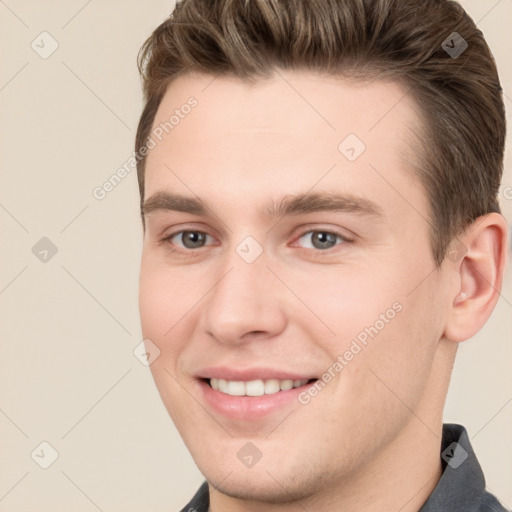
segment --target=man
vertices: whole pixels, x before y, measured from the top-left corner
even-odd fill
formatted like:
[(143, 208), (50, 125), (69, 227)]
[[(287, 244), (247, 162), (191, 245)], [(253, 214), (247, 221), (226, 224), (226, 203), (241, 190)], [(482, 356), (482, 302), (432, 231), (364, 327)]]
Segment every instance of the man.
[(144, 79), (145, 104), (136, 140), (144, 238), (140, 280), (140, 314), (153, 376), (167, 410), (206, 481), (185, 509), (201, 512), (322, 510), (327, 511), (504, 511), (497, 499), (486, 491), (484, 478), (463, 426), (442, 423), (442, 414), (457, 346), (483, 328), (499, 297), (507, 254), (507, 226), (496, 201), (502, 173), (505, 132), (504, 108), (496, 66), (481, 33), (457, 3), (443, 0), (184, 0), (144, 44), (139, 63)]

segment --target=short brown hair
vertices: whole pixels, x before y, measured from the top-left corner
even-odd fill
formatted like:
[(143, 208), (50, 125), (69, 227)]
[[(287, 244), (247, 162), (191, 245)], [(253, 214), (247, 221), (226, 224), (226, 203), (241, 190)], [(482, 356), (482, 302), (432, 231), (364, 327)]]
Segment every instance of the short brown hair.
[[(462, 232), (479, 216), (500, 211), (498, 196), (502, 176), (506, 127), (504, 104), (496, 64), (480, 30), (457, 2), (446, 0), (178, 0), (173, 12), (148, 38), (139, 52), (138, 65), (142, 76), (145, 104), (138, 127), (135, 150), (139, 153), (150, 134), (157, 110), (168, 86), (181, 72), (199, 72), (214, 75), (229, 75), (250, 81), (272, 77), (276, 69), (304, 70), (362, 78), (370, 76), (394, 80), (403, 84), (414, 98), (423, 118), (423, 136), (419, 137), (415, 170), (427, 193), (430, 209), (429, 219), (431, 245), (436, 265), (440, 265), (453, 238)], [(144, 187), (145, 158), (141, 158), (137, 165), (142, 210)], [(456, 45), (465, 51), (460, 55), (451, 53), (450, 48), (456, 49)]]

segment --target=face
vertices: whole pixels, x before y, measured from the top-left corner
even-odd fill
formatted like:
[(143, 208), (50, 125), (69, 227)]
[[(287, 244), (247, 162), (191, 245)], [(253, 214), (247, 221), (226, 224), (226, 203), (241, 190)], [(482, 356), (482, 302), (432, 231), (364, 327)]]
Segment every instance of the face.
[[(147, 159), (145, 183), (145, 228), (140, 280), (140, 310), (143, 334), (149, 347), (157, 347), (160, 353), (150, 367), (162, 400), (201, 472), (225, 495), (277, 502), (313, 495), (350, 479), (380, 458), (418, 414), (427, 425), (436, 416), (440, 398), (432, 377), (448, 299), (442, 269), (436, 272), (428, 237), (428, 201), (411, 168), (412, 127), (418, 124), (417, 110), (398, 83), (355, 84), (342, 79), (289, 71), (264, 82), (249, 85), (236, 79), (182, 74), (169, 87), (156, 115), (152, 148)], [(174, 113), (173, 127), (161, 130)]]

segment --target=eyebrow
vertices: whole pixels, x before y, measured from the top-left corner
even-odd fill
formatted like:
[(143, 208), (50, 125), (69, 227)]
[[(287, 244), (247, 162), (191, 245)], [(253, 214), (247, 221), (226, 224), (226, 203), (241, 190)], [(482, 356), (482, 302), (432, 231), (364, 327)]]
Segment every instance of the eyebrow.
[[(380, 206), (365, 198), (352, 195), (323, 192), (319, 193), (305, 193), (297, 195), (289, 195), (282, 197), (279, 201), (271, 200), (263, 206), (262, 215), (270, 220), (282, 217), (325, 211), (332, 211), (352, 213), (368, 217), (381, 218), (385, 216)], [(155, 193), (144, 202), (141, 213), (144, 216), (154, 212), (165, 211), (176, 211), (201, 216), (207, 216), (210, 209), (205, 202), (198, 198), (163, 191)]]

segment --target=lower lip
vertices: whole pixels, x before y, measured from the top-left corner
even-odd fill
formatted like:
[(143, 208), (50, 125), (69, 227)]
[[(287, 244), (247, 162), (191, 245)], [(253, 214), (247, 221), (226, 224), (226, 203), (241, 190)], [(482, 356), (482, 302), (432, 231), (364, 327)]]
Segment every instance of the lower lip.
[(231, 419), (253, 421), (264, 417), (273, 413), (294, 402), (298, 403), (298, 395), (312, 385), (312, 382), (296, 388), (271, 394), (253, 397), (249, 396), (234, 396), (214, 390), (206, 381), (199, 379), (198, 382), (200, 390), (205, 402), (216, 412)]

